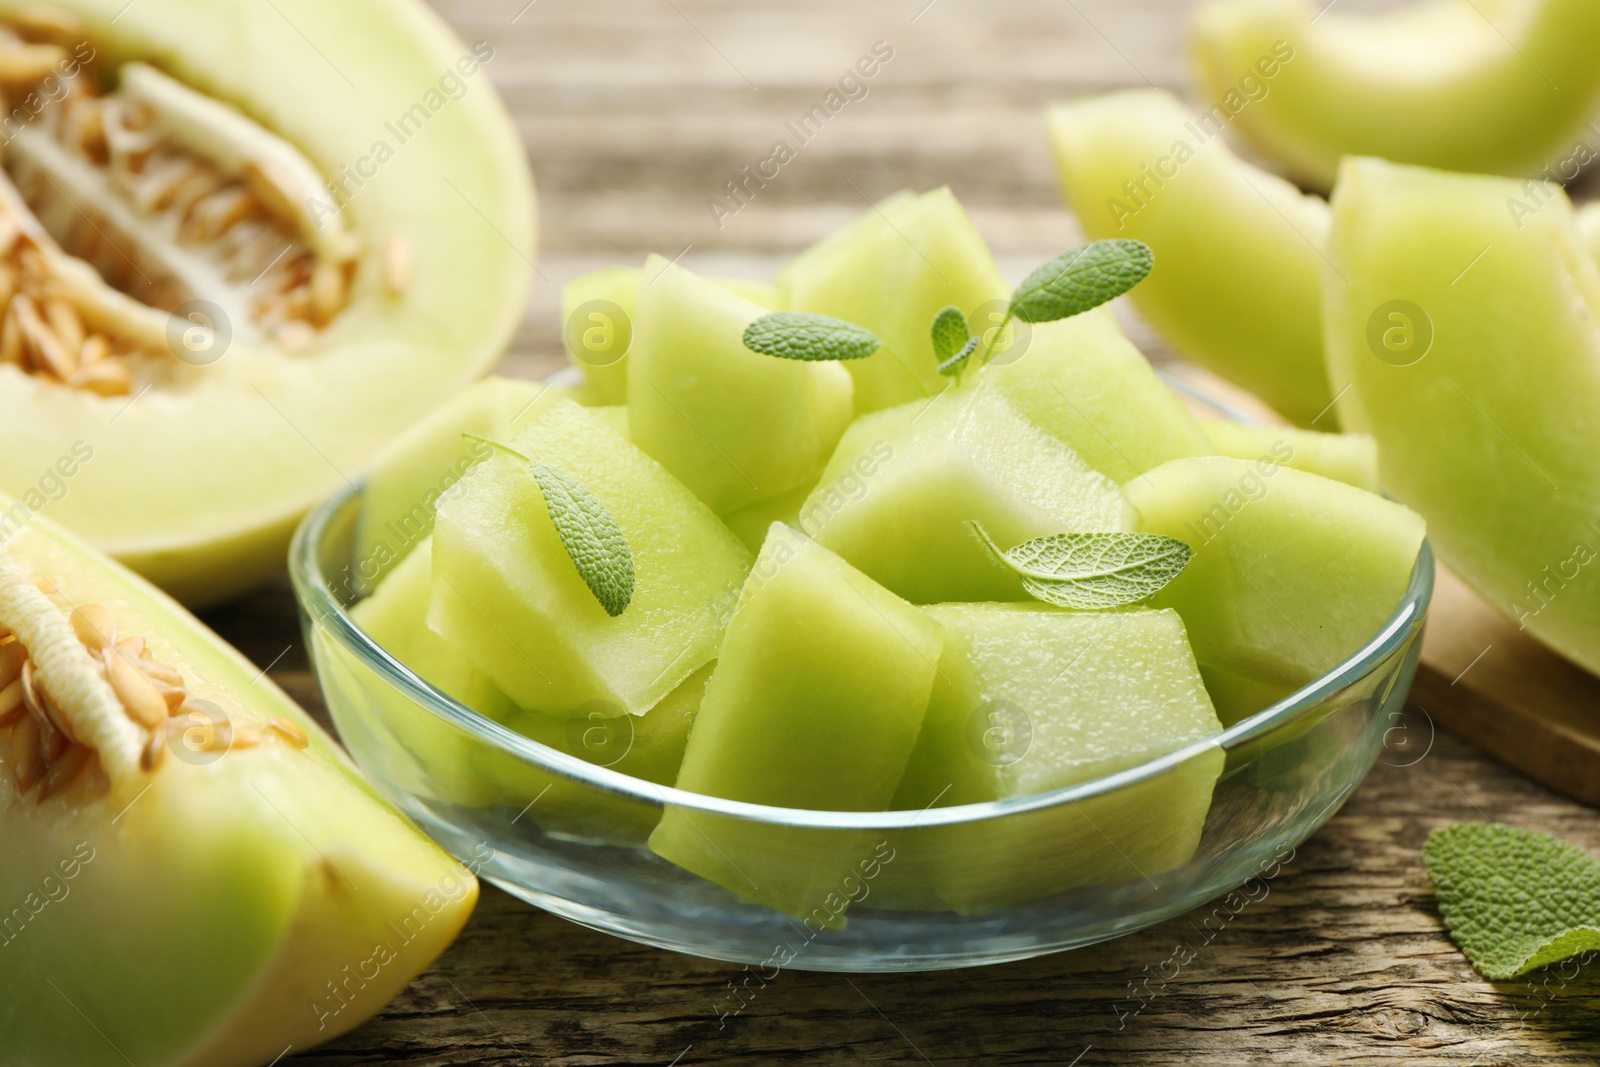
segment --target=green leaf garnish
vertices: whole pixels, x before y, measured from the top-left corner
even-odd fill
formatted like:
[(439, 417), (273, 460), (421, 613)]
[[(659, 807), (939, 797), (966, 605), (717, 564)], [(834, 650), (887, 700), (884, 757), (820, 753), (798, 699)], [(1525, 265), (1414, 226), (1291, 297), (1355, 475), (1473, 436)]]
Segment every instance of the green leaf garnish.
[(976, 350), (980, 340), (978, 337), (969, 337), (965, 344), (953, 355), (939, 364), (937, 370), (942, 375), (949, 376), (953, 375), (959, 378), (966, 364)]
[(1114, 239), (1093, 242), (1068, 251), (1037, 268), (1026, 277), (1013, 295), (1009, 313), (1024, 321), (1037, 324), (1074, 316), (1099, 306), (1132, 289), (1148, 275), (1153, 265), (1153, 253), (1149, 247), (1136, 240)]
[(874, 333), (852, 323), (823, 315), (803, 312), (781, 311), (764, 314), (749, 324), (743, 334), (743, 345), (755, 352), (780, 358), (811, 361), (850, 360), (864, 358), (876, 352), (882, 342)]
[(488, 438), (468, 433), (462, 436), (483, 442), (527, 462), (544, 499), (548, 515), (564, 548), (583, 581), (609, 616), (620, 616), (630, 604), (635, 584), (634, 563), (626, 537), (605, 505), (587, 488), (567, 473), (534, 460), (516, 449)]
[(994, 554), (1020, 576), (1025, 590), (1033, 597), (1047, 603), (1078, 610), (1107, 610), (1143, 601), (1161, 590), (1180, 574), (1194, 554), (1185, 542), (1162, 535), (1134, 533), (1066, 533), (1032, 539), (1007, 550), (1001, 549), (976, 521), (969, 523)]
[(934, 354), (941, 367), (959, 353), (971, 340), (966, 317), (958, 307), (952, 305), (942, 308), (936, 315), (930, 327)]
[(1488, 979), (1503, 981), (1583, 952), (1600, 949), (1600, 865), (1589, 855), (1550, 836), (1498, 824), (1464, 823), (1432, 831), (1422, 849), (1427, 871), (1435, 886), (1440, 913), (1451, 935), (1473, 966)]

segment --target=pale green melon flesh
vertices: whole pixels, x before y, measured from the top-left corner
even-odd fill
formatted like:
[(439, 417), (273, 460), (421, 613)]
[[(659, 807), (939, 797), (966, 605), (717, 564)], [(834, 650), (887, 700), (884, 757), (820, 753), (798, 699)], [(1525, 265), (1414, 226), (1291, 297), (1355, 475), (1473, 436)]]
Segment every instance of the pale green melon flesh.
[[(431, 544), (425, 541), (384, 579), (376, 592), (351, 610), (351, 618), (378, 644), (425, 681), (474, 710), (544, 745), (620, 772), (668, 786), (675, 780), (691, 725), (713, 665), (703, 666), (642, 716), (617, 716), (615, 710), (597, 706), (578, 709), (576, 724), (568, 716), (518, 708), (465, 655), (425, 626), (431, 590)], [(420, 708), (404, 695), (372, 685), (361, 685), (369, 699), (381, 700), (384, 726), (395, 734), (407, 755), (385, 775), (393, 780), (414, 783), (419, 794), (477, 807), (499, 804), (519, 808), (538, 798), (526, 817), (547, 829), (640, 842), (656, 822), (640, 808), (505, 756), (488, 744)], [(349, 675), (341, 683), (346, 690), (362, 682), (354, 664), (341, 663)]]
[[(945, 187), (919, 196), (900, 194), (877, 205), (852, 224), (795, 259), (779, 273), (776, 287), (785, 308), (834, 316), (864, 326), (881, 338), (885, 346), (872, 356), (845, 364), (855, 380), (856, 410), (870, 412), (939, 393), (949, 382), (938, 374), (930, 333), (932, 319), (943, 307), (953, 305), (967, 315), (974, 331), (998, 324), (1011, 294), (983, 241), (950, 191)], [(975, 314), (982, 308), (996, 313), (979, 321)]]
[(572, 401), (560, 401), (519, 433), (512, 443), (522, 452), (575, 478), (606, 505), (629, 543), (637, 578), (632, 602), (619, 617), (609, 617), (583, 581), (559, 539), (527, 463), (500, 453), (478, 464), (439, 507), (433, 543), (433, 591), (427, 624), (467, 656), (521, 707), (564, 715), (592, 701), (605, 701), (628, 713), (643, 714), (716, 655), (726, 612), (720, 606), (743, 581), (751, 559), (746, 549), (699, 500), (651, 459)]
[(859, 418), (850, 428), (800, 513), (800, 525), (821, 543), (900, 596), (916, 603), (1028, 599), (1016, 575), (995, 558), (967, 523), (978, 521), (996, 542), (1006, 547), (1046, 534), (1128, 529), (1127, 509), (1117, 487), (1057, 439), (1029, 422), (998, 395), (982, 389), (959, 391)]
[(773, 522), (780, 522), (799, 528), (801, 508), (815, 487), (807, 484), (775, 498), (758, 502), (722, 515), (724, 523), (752, 552), (758, 552)]
[(1020, 413), (1067, 444), (1093, 468), (1119, 484), (1167, 460), (1206, 454), (1207, 439), (1180, 399), (1160, 380), (1145, 358), (1122, 333), (1108, 309), (1099, 310), (1032, 327), (1028, 347), (1018, 359), (984, 367), (977, 378), (978, 386), (997, 389)]
[(1334, 668), (1365, 646), (1398, 608), (1424, 538), (1423, 520), (1409, 509), (1343, 483), (1267, 462), (1214, 457), (1173, 461), (1129, 483), (1123, 489), (1137, 514), (1139, 530), (1171, 536), (1188, 543), (1195, 553), (1185, 570), (1151, 602), (1154, 606), (1175, 608), (1184, 620), (1198, 662), (1222, 721), (1229, 724), (1284, 696)]
[[(380, 446), (488, 367), (517, 323), (533, 253), (534, 209), (525, 154), (489, 82), (503, 57), (480, 60), (423, 3), (359, 0), (332, 8), (307, 0), (253, 0), (224, 4), (186, 0), (69, 0), (60, 5), (85, 20), (88, 36), (106, 55), (151, 57), (189, 85), (239, 106), (293, 143), (328, 177), (373, 157), (375, 140), (386, 140), (391, 154), (376, 178), (351, 191), (346, 214), (361, 245), (350, 305), (304, 354), (235, 347), (181, 389), (152, 388), (135, 403), (60, 388), (0, 367), (0, 424), (8, 428), (0, 487), (22, 496), (80, 440), (93, 447), (95, 457), (73, 476), (70, 493), (48, 506), (51, 515), (192, 602), (212, 601), (280, 571), (288, 537), (304, 509), (356, 474)], [(470, 90), (430, 115), (415, 143), (400, 144), (384, 126), (450, 72)], [(386, 246), (396, 236), (406, 239), (413, 263), (411, 283), (398, 300), (384, 292), (382, 267)], [(455, 63), (470, 60), (475, 75), (462, 79)]]
[(158, 658), (182, 671), (193, 696), (218, 705), (236, 726), (261, 730), (272, 715), (296, 722), (312, 741), (302, 752), (278, 740), (234, 751), (203, 767), (168, 754), (158, 770), (97, 794), (83, 782), (52, 798), (17, 797), (8, 774), (0, 785), (0, 897), (8, 910), (0, 918), (0, 1024), (7, 1063), (97, 1065), (158, 1064), (250, 1065), (267, 1062), (289, 1045), (306, 1048), (351, 1029), (384, 1006), (455, 937), (477, 898), (475, 879), (372, 793), (331, 740), (260, 672), (164, 596), (41, 518), (6, 545), (24, 568), (59, 579), (68, 599), (110, 606), (123, 633), (143, 635)]
[(853, 415), (851, 375), (837, 362), (783, 359), (756, 353), (742, 342), (746, 327), (765, 312), (757, 305), (654, 255), (643, 268), (650, 281), (640, 288), (634, 319), (634, 341), (627, 360), (630, 438), (720, 514), (771, 498), (815, 481)]
[(462, 436), (468, 433), (497, 440), (507, 440), (514, 428), (530, 420), (559, 398), (570, 396), (570, 390), (537, 382), (491, 377), (474, 383), (381, 451), (368, 471), (356, 539), (356, 577), (370, 587), (431, 532), (437, 501), (472, 465), (489, 455), (490, 445)]
[[(564, 343), (570, 362), (581, 371), (586, 385), (601, 405), (619, 405), (627, 403), (627, 367), (634, 331), (634, 316), (641, 275), (639, 268), (610, 265), (581, 276), (562, 287), (561, 302)], [(713, 278), (715, 284), (768, 310), (779, 306), (775, 287), (769, 282), (731, 278)]]
[(1089, 238), (1137, 238), (1154, 250), (1154, 268), (1130, 295), (1136, 307), (1180, 353), (1258, 396), (1291, 421), (1327, 427), (1333, 395), (1327, 384), (1319, 325), (1321, 255), (1328, 224), (1326, 204), (1240, 159), (1168, 92), (1141, 88), (1053, 106), (1048, 113), (1048, 131), (1063, 191)]
[(1209, 441), (1208, 453), (1251, 461), (1264, 460), (1343, 482), (1371, 492), (1379, 492), (1379, 467), (1376, 441), (1368, 434), (1346, 433), (1326, 433), (1278, 425), (1242, 423), (1224, 420), (1202, 420), (1201, 425)]
[[(1221, 730), (1179, 618), (1172, 610), (1080, 614), (1026, 605), (964, 604), (931, 606), (926, 612), (944, 627), (945, 646), (922, 734), (894, 801), (896, 809), (976, 803), (1054, 790), (1132, 767)], [(1087, 884), (1153, 877), (1189, 861), (1198, 843), (1223, 758), (1220, 750), (1212, 750), (1134, 790), (1132, 798), (1113, 795), (979, 826), (940, 828), (934, 889), (948, 905), (961, 911), (983, 911)]]
[[(1529, 0), (1509, 6), (1457, 1), (1416, 4), (1377, 15), (1328, 11), (1319, 0), (1224, 0), (1204, 6), (1197, 16), (1194, 52), (1207, 101), (1221, 104), (1232, 128), (1313, 186), (1331, 186), (1341, 157), (1372, 156), (1459, 171), (1531, 176), (1551, 167), (1550, 177), (1563, 181), (1575, 176), (1574, 148), (1589, 140), (1583, 124), (1593, 116), (1600, 93), (1600, 66), (1593, 62), (1593, 43), (1600, 38), (1600, 7), (1586, 0)], [(1245, 77), (1253, 78), (1254, 100), (1239, 91)]]
[[(1586, 253), (1565, 195), (1554, 189), (1543, 209), (1518, 219), (1507, 209), (1508, 199), (1524, 197), (1523, 183), (1354, 160), (1344, 168), (1336, 196), (1330, 259), (1344, 277), (1327, 280), (1327, 340), (1334, 383), (1349, 390), (1341, 401), (1348, 421), (1370, 431), (1378, 442), (1384, 487), (1426, 517), (1439, 557), (1502, 611), (1551, 647), (1590, 670), (1600, 670), (1600, 572), (1590, 565), (1600, 548), (1595, 519), (1600, 500), (1600, 327), (1600, 271)], [(1409, 301), (1431, 324), (1432, 344), (1420, 361), (1368, 342), (1375, 316), (1392, 329), (1404, 328), (1385, 307), (1395, 300)]]
[[(680, 789), (753, 803), (806, 809), (864, 811), (887, 809), (921, 727), (941, 650), (939, 625), (797, 531), (775, 523), (740, 597), (693, 728), (676, 785)], [(649, 844), (657, 854), (750, 900), (799, 916), (811, 912), (857, 862), (872, 855), (872, 840), (853, 833), (810, 834), (748, 824), (669, 805)]]

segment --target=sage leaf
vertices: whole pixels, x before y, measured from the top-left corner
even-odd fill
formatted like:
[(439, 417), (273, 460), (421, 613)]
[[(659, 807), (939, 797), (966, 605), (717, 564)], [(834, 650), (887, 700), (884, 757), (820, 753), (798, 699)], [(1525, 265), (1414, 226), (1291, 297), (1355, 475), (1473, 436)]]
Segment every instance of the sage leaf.
[(752, 351), (779, 358), (812, 361), (839, 361), (865, 358), (878, 350), (882, 342), (875, 334), (861, 327), (843, 320), (813, 313), (781, 311), (764, 314), (749, 324), (743, 334), (743, 344)]
[(501, 450), (527, 463), (543, 497), (548, 515), (566, 552), (580, 576), (603, 609), (612, 617), (620, 616), (630, 605), (635, 586), (634, 562), (626, 537), (604, 503), (586, 487), (566, 472), (534, 460), (516, 449), (475, 434), (463, 434)]
[(964, 345), (956, 352), (939, 364), (937, 369), (940, 374), (945, 376), (960, 375), (966, 364), (976, 350), (981, 338), (973, 336), (968, 338)]
[(1192, 557), (1192, 549), (1180, 540), (1156, 534), (1108, 532), (1056, 534), (1030, 540), (1009, 549), (1001, 549), (977, 522), (969, 523), (993, 553), (1021, 577), (1024, 590), (1040, 601), (1077, 610), (1106, 610), (1140, 602), (1159, 592), (1181, 573)]
[(934, 354), (941, 368), (966, 347), (971, 341), (969, 328), (965, 316), (958, 307), (952, 305), (942, 308), (936, 315), (930, 327)]
[(1136, 240), (1113, 239), (1093, 242), (1068, 251), (1037, 268), (1026, 277), (1014, 293), (1010, 307), (1014, 317), (1030, 323), (1043, 323), (1074, 316), (1099, 306), (1132, 289), (1148, 275), (1153, 266), (1153, 253), (1149, 247)]

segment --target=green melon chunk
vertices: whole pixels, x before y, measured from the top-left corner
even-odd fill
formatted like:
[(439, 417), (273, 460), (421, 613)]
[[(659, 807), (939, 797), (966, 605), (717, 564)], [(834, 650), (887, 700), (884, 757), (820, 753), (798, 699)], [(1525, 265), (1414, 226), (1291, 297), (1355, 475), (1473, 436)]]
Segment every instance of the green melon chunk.
[(1258, 396), (1290, 420), (1306, 425), (1328, 411), (1334, 397), (1326, 378), (1319, 328), (1321, 249), (1329, 226), (1326, 204), (1235, 156), (1215, 133), (1167, 91), (1140, 88), (1054, 106), (1048, 114), (1049, 135), (1063, 191), (1089, 238), (1137, 238), (1152, 248), (1156, 262), (1149, 276), (1129, 294), (1135, 306), (1178, 352)]
[(761, 307), (654, 255), (646, 265), (635, 314), (635, 339), (628, 359), (630, 438), (720, 514), (814, 482), (853, 415), (851, 375), (837, 362), (781, 359), (751, 351), (742, 341), (746, 327), (765, 312)]
[(591, 409), (592, 413), (615, 433), (626, 439), (631, 439), (627, 405), (602, 405)]
[[(818, 810), (867, 811), (886, 809), (903, 774), (922, 722), (942, 645), (939, 625), (811, 540), (782, 524), (774, 524), (740, 597), (688, 743), (676, 785), (680, 789), (758, 804)], [(689, 811), (670, 804), (649, 843), (657, 854), (748, 899), (796, 916), (812, 914), (873, 849), (872, 837), (856, 833), (787, 831)]]
[[(670, 786), (676, 777), (690, 729), (714, 663), (702, 667), (642, 716), (627, 715), (611, 705), (590, 704), (565, 715), (518, 708), (468, 658), (425, 626), (431, 587), (431, 545), (425, 541), (384, 579), (377, 592), (351, 609), (352, 619), (383, 648), (428, 683), (476, 711), (539, 743), (623, 774)], [(380, 702), (385, 727), (399, 737), (408, 766), (390, 766), (385, 775), (393, 782), (417, 782), (416, 793), (476, 807), (499, 805), (519, 810), (537, 798), (526, 817), (548, 830), (615, 841), (643, 842), (660, 814), (642, 805), (612, 797), (507, 756), (392, 691), (369, 687), (369, 698)]]
[(1249, 460), (1265, 460), (1339, 481), (1373, 492), (1379, 492), (1379, 464), (1376, 440), (1368, 434), (1346, 433), (1325, 433), (1278, 425), (1241, 423), (1225, 420), (1202, 420), (1201, 425), (1209, 441), (1211, 454)]
[(431, 532), (437, 500), (473, 465), (488, 454), (488, 445), (462, 437), (467, 432), (503, 440), (514, 426), (528, 420), (571, 391), (539, 382), (490, 377), (471, 385), (385, 448), (369, 468), (356, 541), (356, 577), (369, 588)]
[(1033, 327), (1027, 347), (1016, 360), (984, 367), (977, 379), (980, 387), (996, 388), (1025, 416), (1066, 443), (1095, 469), (1120, 484), (1167, 460), (1207, 454), (1206, 436), (1179, 398), (1160, 379), (1143, 355), (1124, 336), (1109, 311), (1102, 309)]
[[(621, 405), (627, 401), (627, 359), (634, 331), (633, 319), (641, 274), (637, 267), (610, 266), (580, 276), (563, 287), (561, 301), (564, 343), (570, 362), (581, 371), (589, 393), (598, 405)], [(773, 283), (745, 279), (717, 278), (711, 281), (767, 309), (778, 308), (778, 296)]]
[(996, 393), (983, 390), (959, 390), (860, 418), (851, 426), (800, 514), (800, 527), (877, 581), (913, 603), (1028, 600), (1019, 580), (978, 538), (968, 523), (978, 520), (998, 544), (1009, 545), (1055, 532), (1128, 530), (1130, 517), (1116, 485), (1093, 470), (1060, 440), (1029, 422)]
[(777, 288), (785, 308), (829, 315), (860, 324), (878, 335), (885, 344), (875, 355), (846, 364), (855, 381), (856, 410), (870, 412), (939, 393), (949, 382), (938, 374), (930, 333), (933, 317), (945, 306), (955, 305), (967, 315), (975, 331), (998, 324), (1011, 294), (983, 241), (950, 191), (945, 187), (919, 196), (902, 193), (878, 204), (859, 219), (795, 259), (778, 275)]
[(1600, 272), (1587, 254), (1567, 196), (1554, 186), (1530, 188), (1520, 182), (1423, 170), (1364, 159), (1347, 163), (1335, 195), (1330, 260), (1344, 278), (1329, 277), (1325, 321), (1332, 378), (1343, 389), (1341, 412), (1377, 437), (1385, 489), (1426, 517), (1441, 559), (1523, 629), (1587, 669), (1600, 672), (1600, 569), (1590, 566), (1600, 548), (1600, 358)]
[(1303, 686), (1358, 652), (1397, 610), (1425, 534), (1423, 520), (1407, 508), (1348, 485), (1270, 462), (1215, 457), (1173, 461), (1124, 486), (1142, 529), (1187, 541), (1196, 553), (1184, 572), (1153, 600), (1154, 606), (1175, 608), (1183, 618), (1221, 719), (1230, 724)]
[(594, 701), (605, 701), (635, 715), (645, 712), (716, 655), (724, 621), (725, 588), (743, 581), (751, 555), (709, 510), (655, 462), (578, 405), (561, 400), (517, 435), (513, 446), (532, 458), (563, 471), (589, 489), (610, 511), (629, 543), (637, 580), (631, 604), (619, 617), (609, 617), (584, 583), (553, 527), (528, 465), (501, 452), (479, 464), (441, 504), (433, 544), (434, 583), (427, 625), (461, 650), (521, 707), (566, 713)]
[(781, 522), (791, 526), (799, 526), (800, 509), (813, 490), (814, 485), (806, 485), (775, 498), (758, 502), (727, 513), (722, 516), (729, 529), (754, 552), (758, 552), (773, 522)]
[[(945, 645), (922, 733), (893, 803), (898, 810), (975, 803), (1047, 792), (1124, 770), (1221, 731), (1179, 616), (1168, 609), (1085, 615), (1026, 605), (960, 604), (925, 609), (945, 629)], [(1126, 795), (1116, 794), (982, 826), (943, 828), (931, 835), (946, 852), (935, 866), (935, 890), (948, 905), (964, 912), (988, 910), (1083, 885), (1153, 877), (1189, 861), (1197, 846), (1224, 755), (1214, 748)]]

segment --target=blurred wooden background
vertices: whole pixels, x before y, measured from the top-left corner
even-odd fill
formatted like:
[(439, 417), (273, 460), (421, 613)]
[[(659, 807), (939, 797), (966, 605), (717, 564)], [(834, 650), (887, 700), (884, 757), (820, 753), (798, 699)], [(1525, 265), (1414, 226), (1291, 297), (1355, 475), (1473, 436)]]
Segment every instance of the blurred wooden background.
[[(1180, 974), (1162, 983), (1157, 968), (1193, 930), (1188, 917), (1080, 952), (981, 970), (906, 976), (781, 975), (740, 1017), (720, 1026), (715, 1004), (739, 968), (633, 946), (535, 911), (490, 888), (461, 941), (378, 1019), (320, 1051), (287, 1050), (283, 1065), (926, 1063), (940, 1066), (1021, 1064), (1585, 1064), (1600, 1061), (1600, 983), (1592, 974), (1495, 985), (1479, 979), (1443, 933), (1418, 848), (1431, 827), (1488, 818), (1546, 831), (1600, 854), (1600, 825), (1593, 811), (1559, 798), (1435, 729), (1428, 711), (1412, 708), (1368, 782), (1287, 867), (1266, 898), (1245, 908)], [(1145, 83), (1185, 90), (1185, 3), (1180, 0), (905, 0), (787, 3), (740, 0), (438, 0), (439, 11), (467, 41), (488, 40), (497, 51), (486, 69), (513, 113), (539, 181), (542, 225), (537, 280), (504, 373), (538, 377), (560, 365), (560, 284), (592, 267), (660, 252), (702, 272), (765, 277), (786, 257), (895, 189), (950, 184), (1013, 277), (1080, 239), (1057, 194), (1039, 117), (1047, 100)], [(746, 207), (717, 225), (705, 202), (788, 133), (783, 124), (811, 108), (879, 40), (895, 55)], [(282, 584), (207, 617), (310, 708), (321, 708)], [(1129, 331), (1152, 359), (1168, 359), (1155, 337), (1130, 316)], [(1450, 701), (1447, 683), (1428, 699)]]

